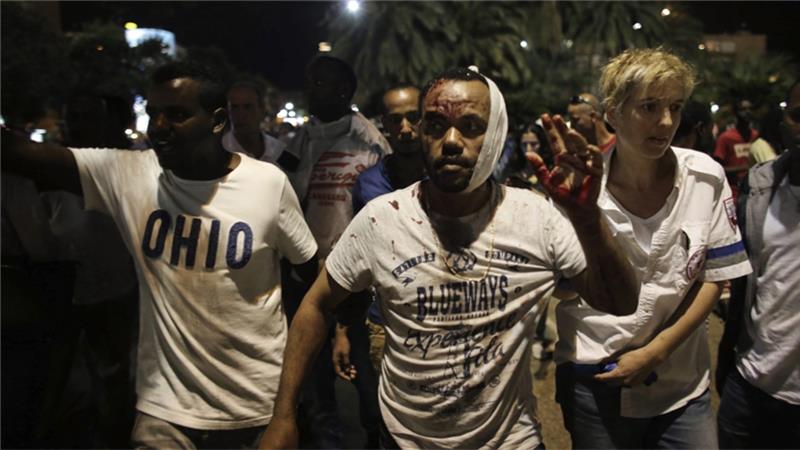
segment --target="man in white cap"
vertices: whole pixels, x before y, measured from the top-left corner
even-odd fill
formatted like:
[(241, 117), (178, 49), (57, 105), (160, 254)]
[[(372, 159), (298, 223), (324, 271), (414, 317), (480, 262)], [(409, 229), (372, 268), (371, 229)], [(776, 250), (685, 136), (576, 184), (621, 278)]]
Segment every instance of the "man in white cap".
[(525, 190), (503, 187), (489, 180), (506, 136), (507, 118), (503, 97), (492, 80), (468, 69), (453, 69), (431, 80), (423, 92), (421, 133), (428, 179), (375, 199), (360, 210), (328, 257), (325, 268), (301, 304), (291, 328), (275, 413), (261, 441), (262, 448), (296, 448), (298, 435), (294, 408), (301, 382), (324, 338), (325, 322), (333, 308), (350, 294), (375, 285), (386, 329), (386, 345), (379, 394), (382, 417), (381, 444), (382, 448), (536, 448), (542, 444), (531, 386), (529, 366), (535, 304), (554, 289), (563, 277), (595, 308), (617, 314), (631, 314), (636, 306), (638, 285), (624, 255), (617, 249), (596, 205), (602, 166), (599, 150), (568, 129), (561, 118), (542, 117), (554, 143), (559, 162), (551, 173), (540, 164), (540, 174), (569, 221), (541, 196)]

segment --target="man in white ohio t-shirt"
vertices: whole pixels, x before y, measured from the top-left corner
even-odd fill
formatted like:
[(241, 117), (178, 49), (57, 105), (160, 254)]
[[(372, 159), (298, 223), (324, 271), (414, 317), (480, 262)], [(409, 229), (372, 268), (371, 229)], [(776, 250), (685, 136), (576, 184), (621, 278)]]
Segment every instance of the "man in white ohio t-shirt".
[(131, 439), (137, 448), (240, 448), (256, 445), (264, 425), (270, 422), (288, 329), (281, 299), (279, 258), (286, 257), (310, 281), (316, 273), (316, 244), (303, 218), (296, 196), (285, 175), (273, 165), (224, 150), (221, 139), (226, 120), (224, 88), (205, 67), (190, 63), (172, 63), (155, 70), (148, 96), (149, 136), (154, 148), (146, 151), (120, 151), (112, 149), (76, 149), (34, 144), (7, 130), (3, 134), (3, 168), (34, 178), (40, 188), (65, 190), (84, 196), (86, 207), (109, 214), (114, 220), (136, 265), (140, 292), (140, 337), (137, 366), (137, 416)]
[(633, 271), (614, 243), (596, 205), (602, 162), (597, 147), (589, 145), (560, 118), (542, 117), (555, 142), (561, 164), (550, 174), (539, 162), (540, 174), (571, 221), (567, 220), (537, 193), (497, 185), (488, 179), (506, 140), (507, 119), (503, 97), (492, 80), (468, 69), (453, 69), (433, 79), (423, 93), (421, 135), (429, 179), (372, 200), (352, 221), (326, 261), (326, 266), (302, 303), (292, 325), (275, 413), (260, 444), (264, 448), (291, 448), (297, 446), (296, 403), (301, 382), (324, 338), (324, 322), (334, 307), (350, 294), (375, 285), (386, 330), (386, 346), (379, 391), (382, 420), (381, 441), (382, 448), (536, 448), (542, 444), (531, 385), (529, 365), (535, 303), (554, 290), (558, 279), (565, 278), (597, 308), (616, 314), (632, 313), (638, 290)]

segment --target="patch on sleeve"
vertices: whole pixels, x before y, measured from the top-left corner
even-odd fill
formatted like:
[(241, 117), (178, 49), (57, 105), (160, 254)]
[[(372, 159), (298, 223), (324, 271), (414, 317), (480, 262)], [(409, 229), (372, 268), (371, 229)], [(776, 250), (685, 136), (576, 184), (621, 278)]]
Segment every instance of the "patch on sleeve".
[(736, 230), (738, 226), (735, 204), (733, 197), (724, 200), (723, 202), (726, 214), (730, 225), (731, 225), (732, 229)]
[(697, 250), (689, 259), (686, 267), (685, 272), (686, 277), (690, 280), (694, 280), (700, 272), (704, 265), (706, 258), (706, 247), (704, 246)]

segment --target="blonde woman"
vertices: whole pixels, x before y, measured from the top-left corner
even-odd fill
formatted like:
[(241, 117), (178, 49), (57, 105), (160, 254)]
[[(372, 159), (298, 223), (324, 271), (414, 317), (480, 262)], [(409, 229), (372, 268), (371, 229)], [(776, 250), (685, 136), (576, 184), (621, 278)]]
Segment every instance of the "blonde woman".
[(635, 268), (641, 285), (637, 312), (619, 318), (597, 311), (580, 299), (561, 302), (557, 311), (560, 340), (556, 346), (557, 394), (575, 448), (716, 448), (717, 441), (709, 395), (710, 363), (705, 320), (721, 292), (723, 282), (751, 271), (736, 223), (731, 191), (721, 166), (703, 153), (669, 146), (681, 118), (681, 109), (693, 90), (696, 75), (691, 67), (674, 55), (660, 49), (630, 49), (612, 59), (603, 69), (601, 83), (608, 122), (617, 130), (616, 147), (606, 155), (599, 204), (614, 235)]

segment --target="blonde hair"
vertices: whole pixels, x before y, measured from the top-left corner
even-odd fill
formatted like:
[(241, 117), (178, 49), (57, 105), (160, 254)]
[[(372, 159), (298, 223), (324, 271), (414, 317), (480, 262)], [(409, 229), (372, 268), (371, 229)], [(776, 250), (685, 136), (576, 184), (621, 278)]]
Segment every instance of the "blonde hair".
[(675, 55), (659, 47), (655, 49), (629, 49), (611, 59), (602, 69), (600, 81), (600, 86), (604, 97), (603, 104), (608, 112), (619, 112), (638, 86), (647, 86), (657, 83), (662, 83), (668, 80), (676, 80), (683, 86), (686, 98), (690, 97), (695, 85), (696, 73), (693, 67)]

